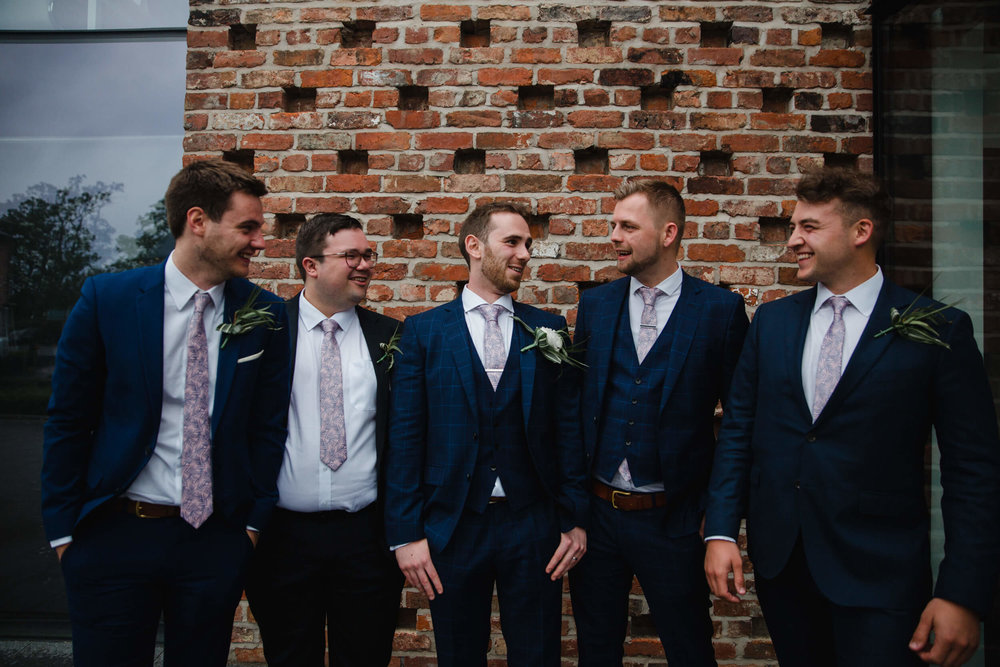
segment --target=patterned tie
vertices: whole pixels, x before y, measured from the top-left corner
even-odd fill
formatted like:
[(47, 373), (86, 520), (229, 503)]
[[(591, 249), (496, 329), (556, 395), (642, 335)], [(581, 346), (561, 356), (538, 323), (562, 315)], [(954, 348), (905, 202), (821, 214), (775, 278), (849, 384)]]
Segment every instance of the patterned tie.
[(506, 358), (506, 352), (503, 342), (503, 337), (497, 320), (504, 307), (496, 304), (481, 304), (478, 308), (486, 323), (484, 341), (484, 366), (495, 391), (503, 373)]
[(657, 320), (655, 306), (656, 299), (664, 292), (656, 288), (642, 286), (638, 291), (644, 303), (640, 324), (640, 330), (638, 338), (637, 351), (638, 358), (641, 364), (655, 342), (657, 335)]
[(335, 320), (327, 319), (320, 322), (324, 335), (321, 351), (321, 360), (319, 378), (321, 440), (320, 457), (322, 462), (335, 471), (346, 461), (347, 453), (342, 370), (340, 349), (334, 334), (341, 328)]
[(203, 291), (195, 295), (194, 312), (189, 322), (187, 334), (187, 354), (183, 413), (182, 480), (181, 517), (197, 530), (213, 512), (211, 444), (209, 407), (209, 374), (207, 340), (204, 324), (204, 310), (211, 301), (211, 296)]
[(830, 304), (834, 312), (833, 320), (822, 341), (817, 367), (812, 415), (815, 421), (828, 401), (838, 383), (841, 376), (843, 356), (843, 348), (846, 330), (842, 315), (845, 308), (850, 303), (846, 297), (838, 296), (832, 296), (825, 303)]

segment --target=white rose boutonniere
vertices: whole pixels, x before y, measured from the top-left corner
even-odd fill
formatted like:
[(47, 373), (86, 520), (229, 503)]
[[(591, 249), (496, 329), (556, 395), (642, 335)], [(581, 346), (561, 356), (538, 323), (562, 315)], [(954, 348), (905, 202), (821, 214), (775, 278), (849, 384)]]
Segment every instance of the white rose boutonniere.
[(547, 327), (541, 327), (533, 328), (515, 315), (514, 320), (525, 328), (528, 333), (532, 335), (534, 339), (532, 343), (522, 348), (521, 353), (536, 348), (542, 356), (549, 361), (558, 365), (567, 364), (576, 368), (586, 368), (585, 364), (572, 357), (575, 348), (568, 344), (569, 334), (566, 329), (558, 330)]

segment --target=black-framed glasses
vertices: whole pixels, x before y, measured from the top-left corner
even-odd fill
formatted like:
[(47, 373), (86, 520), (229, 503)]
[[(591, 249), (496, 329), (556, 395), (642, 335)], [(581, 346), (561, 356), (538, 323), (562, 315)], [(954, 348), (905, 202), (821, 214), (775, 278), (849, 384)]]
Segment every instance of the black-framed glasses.
[(363, 258), (369, 265), (373, 266), (377, 263), (378, 255), (376, 252), (369, 250), (363, 253), (355, 250), (349, 250), (347, 251), (308, 256), (313, 259), (318, 259), (322, 257), (343, 257), (348, 267), (353, 269), (358, 267)]

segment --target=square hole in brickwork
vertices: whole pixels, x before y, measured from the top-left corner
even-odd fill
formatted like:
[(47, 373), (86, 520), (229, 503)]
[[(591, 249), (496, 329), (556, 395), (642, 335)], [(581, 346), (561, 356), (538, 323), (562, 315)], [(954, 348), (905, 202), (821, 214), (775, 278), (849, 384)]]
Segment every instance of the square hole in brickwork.
[(776, 87), (774, 88), (763, 88), (762, 91), (762, 111), (772, 113), (786, 113), (790, 111), (794, 91), (790, 88)]
[(545, 110), (555, 108), (555, 93), (554, 86), (548, 85), (540, 85), (536, 86), (520, 86), (518, 89), (518, 108), (525, 110)]
[(399, 110), (426, 110), (429, 108), (428, 95), (428, 88), (425, 86), (401, 86), (397, 89), (399, 94), (398, 105)]
[(575, 173), (580, 174), (609, 174), (609, 158), (607, 149), (595, 147), (590, 148), (574, 150), (575, 166)]
[(369, 166), (368, 151), (342, 150), (338, 152), (338, 173), (345, 174), (350, 174), (363, 175), (368, 173)]
[(731, 153), (723, 151), (702, 151), (700, 154), (700, 159), (698, 167), (698, 172), (700, 176), (727, 177), (732, 175)]
[(368, 20), (360, 20), (353, 22), (345, 22), (341, 29), (341, 46), (344, 48), (371, 48), (373, 43), (373, 33), (375, 29), (375, 22)]
[(423, 238), (424, 229), (423, 220), (423, 216), (418, 214), (392, 214), (392, 236), (396, 239), (419, 239)]
[(460, 23), (460, 46), (474, 48), (490, 46), (490, 20), (487, 19), (483, 20), (465, 20)]
[(539, 240), (547, 239), (549, 232), (549, 226), (550, 214), (547, 213), (543, 214), (528, 214), (527, 221), (532, 239)]
[(785, 217), (760, 217), (758, 221), (759, 227), (760, 244), (771, 245), (783, 245), (787, 242), (788, 238), (790, 219)]
[(304, 112), (316, 110), (316, 104), (317, 92), (315, 88), (285, 87), (282, 91), (282, 108), (287, 112)]
[(647, 614), (637, 615), (631, 617), (631, 636), (648, 637), (657, 637), (658, 635), (652, 615)]
[(732, 43), (732, 22), (702, 22), (700, 26), (701, 39), (700, 46), (704, 48), (721, 48), (730, 46)]
[(417, 610), (410, 608), (399, 608), (397, 614), (397, 622), (396, 627), (399, 628), (412, 630), (416, 629), (417, 615)]
[(460, 149), (455, 152), (453, 164), (453, 171), (458, 174), (485, 174), (485, 151), (480, 149)]
[(461, 295), (465, 287), (468, 283), (468, 280), (455, 281), (455, 286), (459, 295)]
[(224, 151), (222, 156), (224, 160), (238, 165), (249, 173), (253, 174), (255, 166), (254, 162), (255, 158), (255, 151), (251, 149), (240, 149), (236, 150)]
[(601, 285), (606, 283), (598, 281), (577, 281), (576, 283), (579, 293), (581, 294), (585, 291)]
[(821, 23), (821, 49), (846, 49), (854, 46), (854, 34), (853, 27), (849, 25), (841, 23)]
[(577, 22), (578, 38), (578, 45), (581, 47), (597, 47), (608, 46), (610, 42), (611, 21), (587, 20)]
[(275, 215), (275, 236), (279, 238), (291, 238), (296, 234), (301, 225), (305, 223), (306, 219), (305, 215), (292, 213), (280, 213)]
[(644, 110), (659, 111), (667, 111), (672, 109), (674, 105), (674, 87), (662, 84), (657, 85), (640, 87), (640, 108)]
[(256, 50), (256, 36), (257, 26), (254, 24), (235, 24), (230, 26), (228, 37), (228, 45), (230, 50)]
[(830, 153), (824, 153), (824, 166), (827, 167), (847, 169), (856, 169), (857, 166), (858, 156), (854, 154)]

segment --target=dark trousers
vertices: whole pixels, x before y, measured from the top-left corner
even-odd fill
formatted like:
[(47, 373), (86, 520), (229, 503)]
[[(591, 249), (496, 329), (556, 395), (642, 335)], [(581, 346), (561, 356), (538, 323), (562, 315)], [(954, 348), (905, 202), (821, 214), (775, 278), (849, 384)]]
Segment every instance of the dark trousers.
[(462, 516), (450, 541), (441, 552), (431, 551), (432, 561), (441, 579), (444, 592), (430, 602), (439, 667), (485, 667), (490, 641), (490, 621), (494, 584), (499, 604), (501, 629), (507, 646), (507, 664), (511, 667), (559, 667), (561, 644), (561, 581), (551, 581), (544, 569), (559, 544), (560, 536), (554, 508), (549, 504), (540, 502), (515, 512), (505, 503), (490, 504), (482, 515), (467, 511)]
[(81, 523), (61, 562), (67, 589), (76, 667), (129, 667), (150, 666), (153, 662), (156, 634), (161, 614), (165, 622), (165, 667), (222, 666), (227, 663), (235, 609), (240, 599), (252, 545), (243, 528), (214, 515), (197, 531), (179, 517), (150, 519), (131, 516), (117, 510), (107, 509)]
[(793, 551), (788, 563), (777, 577), (768, 579), (756, 574), (757, 592), (767, 626), (781, 667), (915, 667), (925, 664), (907, 647), (923, 608), (893, 609), (846, 607), (832, 603), (818, 588), (810, 572), (800, 540)]
[(622, 665), (628, 614), (628, 598), (634, 574), (638, 579), (650, 609), (670, 667), (715, 666), (709, 592), (704, 574), (704, 545), (698, 533), (680, 537), (667, 537), (665, 528), (666, 508), (630, 511), (615, 510), (608, 501), (593, 496), (587, 552), (578, 565), (570, 571), (570, 588), (576, 625), (580, 667), (609, 667)]
[(251, 564), (246, 594), (262, 635), (264, 653), (270, 667), (323, 667), (327, 634), (331, 663), (341, 667), (385, 667), (390, 660), (400, 601), (403, 577), (383, 538), (383, 526), (377, 506), (373, 504), (355, 513), (340, 511), (301, 513), (277, 509), (261, 539)]

